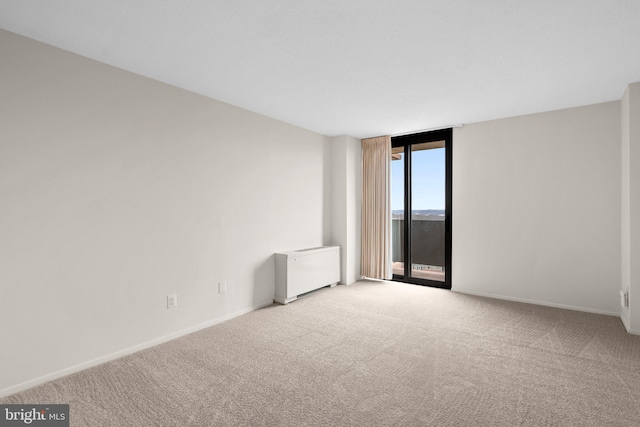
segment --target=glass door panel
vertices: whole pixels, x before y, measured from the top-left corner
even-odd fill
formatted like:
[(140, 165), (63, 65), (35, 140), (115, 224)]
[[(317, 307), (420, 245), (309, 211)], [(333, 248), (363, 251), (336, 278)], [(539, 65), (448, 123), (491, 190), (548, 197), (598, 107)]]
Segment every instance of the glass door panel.
[(431, 142), (411, 145), (411, 218), (410, 231), (411, 277), (442, 282), (445, 282), (445, 188), (446, 177), (445, 146), (445, 141)]
[(391, 215), (392, 231), (392, 272), (394, 276), (404, 277), (404, 262), (405, 258), (404, 233), (404, 209), (405, 181), (404, 147), (392, 147), (391, 175), (391, 199), (392, 211)]
[(406, 282), (446, 288), (451, 288), (451, 221), (451, 143), (451, 129), (392, 137), (391, 183), (392, 253), (393, 279)]

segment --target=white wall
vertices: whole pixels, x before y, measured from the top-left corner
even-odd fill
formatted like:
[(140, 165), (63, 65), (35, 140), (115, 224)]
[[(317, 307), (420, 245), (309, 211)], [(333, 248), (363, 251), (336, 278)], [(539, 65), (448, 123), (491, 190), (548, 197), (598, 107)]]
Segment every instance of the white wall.
[(360, 279), (361, 217), (362, 187), (361, 154), (361, 140), (344, 135), (332, 138), (332, 228), (332, 244), (341, 245), (341, 283), (348, 285)]
[(619, 293), (621, 275), (620, 196), (620, 101), (473, 124), (454, 129), (453, 142), (453, 245), (452, 288), (456, 291), (611, 314), (620, 314)]
[[(5, 395), (84, 366), (250, 310), (272, 302), (274, 290), (274, 252), (328, 244), (331, 236), (330, 224), (331, 148), (329, 138), (5, 32), (0, 30), (0, 276), (0, 343), (0, 395)], [(179, 307), (166, 310), (166, 295), (177, 292)], [(217, 282), (228, 281), (228, 293), (217, 294)]]
[[(630, 186), (630, 173), (631, 169), (630, 146), (630, 111), (629, 86), (628, 86), (621, 101), (621, 290), (630, 294), (631, 276), (631, 242), (630, 233), (631, 229), (630, 214), (630, 201), (631, 197)], [(621, 318), (627, 330), (631, 329), (631, 320), (630, 307), (621, 309)]]
[(637, 259), (640, 252), (640, 198), (637, 193), (640, 186), (640, 82), (628, 85), (622, 100), (622, 154), (621, 159), (622, 217), (621, 230), (622, 242), (621, 289), (629, 293), (629, 308), (622, 308), (621, 317), (628, 331), (640, 335), (640, 310), (633, 305), (640, 299), (640, 264), (632, 262)]

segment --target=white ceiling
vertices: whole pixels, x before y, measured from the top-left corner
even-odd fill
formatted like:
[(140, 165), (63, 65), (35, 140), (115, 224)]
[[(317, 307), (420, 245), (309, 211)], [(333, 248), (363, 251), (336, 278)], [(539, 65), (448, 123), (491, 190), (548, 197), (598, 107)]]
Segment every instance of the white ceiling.
[(401, 133), (461, 123), (473, 122), (621, 99), (626, 85), (640, 80), (640, 0), (399, 0), (391, 1), (337, 0), (0, 0), (0, 28), (4, 29), (201, 94), (328, 135), (347, 134), (358, 137)]

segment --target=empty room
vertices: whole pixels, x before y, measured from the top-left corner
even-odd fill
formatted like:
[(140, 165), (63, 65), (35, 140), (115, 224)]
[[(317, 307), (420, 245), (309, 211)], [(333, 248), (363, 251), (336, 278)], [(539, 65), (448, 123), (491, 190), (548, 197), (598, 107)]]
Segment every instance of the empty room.
[(640, 419), (640, 266), (640, 161), (640, 1), (325, 1), (78, 1), (0, 0), (0, 426), (638, 426)]

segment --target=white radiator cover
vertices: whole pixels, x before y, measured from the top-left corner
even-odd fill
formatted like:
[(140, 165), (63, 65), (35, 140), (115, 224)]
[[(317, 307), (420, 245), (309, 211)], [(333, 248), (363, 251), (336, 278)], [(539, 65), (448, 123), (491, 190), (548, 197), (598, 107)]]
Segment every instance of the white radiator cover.
[(324, 246), (320, 247), (305, 249), (275, 254), (276, 271), (275, 284), (275, 294), (274, 301), (281, 304), (286, 304), (296, 299), (299, 295), (327, 286), (335, 286), (340, 280), (340, 246)]

